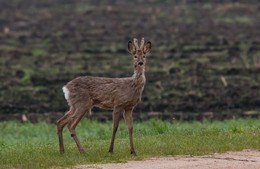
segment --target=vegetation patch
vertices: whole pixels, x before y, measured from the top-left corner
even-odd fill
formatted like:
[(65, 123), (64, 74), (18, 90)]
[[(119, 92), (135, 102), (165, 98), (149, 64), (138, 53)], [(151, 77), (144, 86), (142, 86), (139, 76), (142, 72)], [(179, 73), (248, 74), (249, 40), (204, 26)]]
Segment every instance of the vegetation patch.
[(120, 125), (117, 135), (114, 154), (110, 156), (108, 153), (108, 148), (111, 136), (111, 130), (112, 126), (111, 122), (103, 123), (89, 120), (85, 120), (80, 123), (77, 128), (77, 133), (87, 152), (83, 155), (79, 153), (73, 140), (70, 136), (66, 128), (64, 129), (65, 154), (59, 154), (58, 147), (58, 141), (56, 133), (56, 128), (54, 124), (48, 124), (44, 122), (34, 124), (30, 123), (8, 122), (0, 122), (1, 131), (0, 146), (0, 168), (48, 168), (60, 166), (65, 167), (82, 164), (93, 163), (123, 162), (131, 159), (140, 160), (149, 157), (172, 155), (200, 155), (218, 152), (233, 151), (237, 151), (245, 149), (260, 149), (260, 124), (258, 119), (244, 119), (220, 121), (189, 122), (180, 122), (176, 121), (168, 122), (154, 119), (148, 121), (135, 123), (134, 128), (134, 140), (138, 156), (132, 158), (129, 151), (129, 143), (127, 130), (123, 122)]

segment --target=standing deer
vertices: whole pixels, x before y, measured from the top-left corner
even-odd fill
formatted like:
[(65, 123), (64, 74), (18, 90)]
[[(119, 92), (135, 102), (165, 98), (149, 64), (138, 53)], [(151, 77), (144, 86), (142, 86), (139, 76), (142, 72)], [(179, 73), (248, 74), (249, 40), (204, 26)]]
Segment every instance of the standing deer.
[(120, 78), (112, 78), (98, 77), (84, 76), (78, 77), (69, 82), (63, 87), (63, 91), (66, 99), (70, 108), (68, 112), (62, 117), (57, 121), (57, 129), (58, 133), (60, 153), (64, 153), (64, 148), (62, 132), (65, 125), (69, 125), (68, 126), (69, 131), (77, 146), (80, 153), (85, 153), (84, 149), (80, 143), (75, 131), (76, 126), (82, 118), (86, 113), (86, 112), (90, 112), (92, 107), (96, 106), (105, 109), (113, 109), (113, 128), (111, 141), (109, 150), (109, 154), (113, 152), (114, 143), (115, 137), (118, 127), (121, 113), (124, 112), (124, 118), (128, 129), (130, 142), (130, 154), (136, 155), (134, 148), (132, 135), (133, 131), (132, 112), (134, 108), (140, 100), (144, 87), (146, 79), (145, 78), (145, 66), (146, 60), (145, 55), (150, 52), (151, 48), (151, 42), (149, 41), (145, 43), (143, 38), (142, 38), (140, 46), (138, 44), (138, 40), (134, 38), (134, 42), (130, 41), (128, 43), (128, 51), (133, 55), (134, 65), (134, 73), (132, 77)]

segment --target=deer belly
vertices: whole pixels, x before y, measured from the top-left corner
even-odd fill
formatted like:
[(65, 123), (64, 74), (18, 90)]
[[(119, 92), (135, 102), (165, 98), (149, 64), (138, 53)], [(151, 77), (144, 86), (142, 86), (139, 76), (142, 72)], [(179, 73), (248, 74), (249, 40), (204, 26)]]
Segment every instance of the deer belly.
[(107, 101), (97, 102), (94, 103), (94, 106), (97, 107), (101, 108), (102, 109), (113, 109), (114, 106), (113, 102), (112, 102), (108, 100)]

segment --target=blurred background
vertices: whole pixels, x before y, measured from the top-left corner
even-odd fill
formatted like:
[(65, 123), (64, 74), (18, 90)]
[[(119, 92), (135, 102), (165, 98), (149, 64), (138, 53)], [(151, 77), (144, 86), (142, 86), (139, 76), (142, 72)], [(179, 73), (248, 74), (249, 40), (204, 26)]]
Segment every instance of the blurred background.
[[(147, 82), (142, 98), (142, 102), (134, 109), (134, 119), (145, 120), (154, 116), (163, 119), (193, 120), (214, 119), (222, 119), (238, 117), (260, 117), (260, 4), (258, 0), (217, 0), (213, 1), (207, 0), (134, 0), (130, 1), (124, 0), (88, 0), (0, 0), (0, 120), (18, 119), (24, 121), (28, 120), (33, 122), (41, 120), (53, 122), (68, 110), (68, 106), (61, 89), (67, 82), (78, 76), (87, 75), (95, 76), (118, 77), (132, 76), (133, 72), (132, 57), (127, 51), (127, 42), (133, 38), (144, 38), (151, 41), (153, 45), (151, 54), (147, 58), (146, 74)], [(111, 120), (112, 112), (94, 108), (91, 118), (103, 121)]]

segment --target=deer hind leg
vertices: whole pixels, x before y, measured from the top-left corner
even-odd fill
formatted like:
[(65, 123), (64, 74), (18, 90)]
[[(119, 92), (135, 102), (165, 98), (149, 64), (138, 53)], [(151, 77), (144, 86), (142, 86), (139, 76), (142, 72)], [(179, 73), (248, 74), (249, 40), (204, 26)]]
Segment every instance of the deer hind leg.
[(109, 153), (113, 153), (114, 143), (115, 138), (119, 123), (120, 120), (121, 110), (114, 109), (113, 114), (113, 123), (112, 136), (110, 145), (109, 149)]
[(134, 148), (133, 141), (133, 135), (132, 137), (133, 130), (133, 126), (132, 113), (132, 109), (130, 110), (126, 110), (124, 114), (125, 123), (126, 123), (128, 129), (130, 144), (130, 152), (132, 155), (136, 155)]
[(64, 147), (63, 138), (63, 134), (62, 134), (64, 126), (69, 122), (70, 118), (71, 115), (75, 113), (75, 109), (74, 107), (70, 107), (70, 110), (62, 117), (56, 122), (57, 127), (57, 131), (59, 140), (59, 145), (60, 153), (64, 153)]
[(85, 152), (84, 149), (80, 143), (80, 142), (76, 134), (75, 129), (77, 125), (84, 115), (85, 115), (87, 111), (90, 111), (90, 106), (86, 105), (79, 105), (76, 110), (74, 115), (73, 115), (68, 123), (68, 128), (70, 132), (71, 136), (74, 140), (77, 146), (80, 153), (84, 153)]

